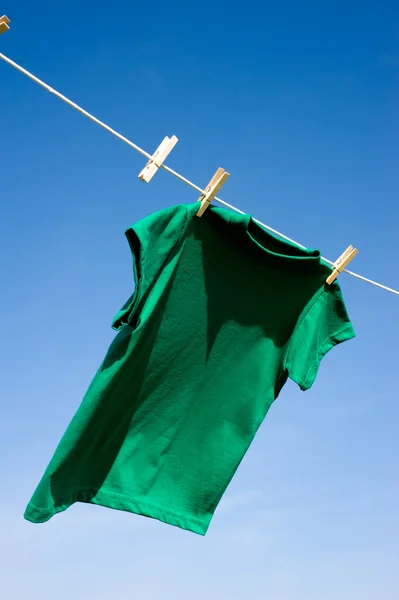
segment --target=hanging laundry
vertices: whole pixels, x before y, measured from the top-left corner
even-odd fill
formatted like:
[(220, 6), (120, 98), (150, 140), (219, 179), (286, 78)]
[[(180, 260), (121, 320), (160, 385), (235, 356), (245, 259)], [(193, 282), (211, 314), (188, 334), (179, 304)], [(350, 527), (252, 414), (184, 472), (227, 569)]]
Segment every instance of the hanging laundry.
[(143, 219), (126, 231), (134, 261), (135, 291), (114, 319), (113, 327), (119, 331), (51, 460), (25, 512), (25, 518), (36, 523), (43, 522), (77, 502), (87, 502), (143, 515), (204, 535), (220, 500), (271, 405), (290, 376), (304, 391), (313, 385), (322, 357), (335, 345), (355, 336), (346, 310), (338, 281), (328, 286), (325, 281), (331, 270), (322, 260), (318, 251), (303, 250), (268, 233), (248, 215), (239, 215), (211, 205), (201, 219), (196, 217), (198, 203), (171, 207)]

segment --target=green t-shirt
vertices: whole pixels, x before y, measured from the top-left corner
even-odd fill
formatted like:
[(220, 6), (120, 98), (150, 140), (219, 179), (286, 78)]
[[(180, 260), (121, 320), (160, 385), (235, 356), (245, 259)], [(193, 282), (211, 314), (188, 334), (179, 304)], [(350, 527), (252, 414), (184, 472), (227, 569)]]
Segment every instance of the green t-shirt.
[(268, 233), (248, 215), (238, 215), (212, 205), (200, 219), (195, 216), (198, 203), (171, 207), (144, 218), (126, 232), (134, 260), (135, 291), (114, 320), (113, 327), (119, 331), (46, 470), (25, 512), (25, 518), (33, 522), (43, 522), (77, 502), (88, 502), (143, 515), (205, 535), (217, 505), (271, 405), (290, 376), (304, 391), (314, 382), (321, 359), (333, 346), (355, 336), (337, 282), (328, 286), (325, 281), (331, 270), (321, 259), (318, 251), (303, 250)]

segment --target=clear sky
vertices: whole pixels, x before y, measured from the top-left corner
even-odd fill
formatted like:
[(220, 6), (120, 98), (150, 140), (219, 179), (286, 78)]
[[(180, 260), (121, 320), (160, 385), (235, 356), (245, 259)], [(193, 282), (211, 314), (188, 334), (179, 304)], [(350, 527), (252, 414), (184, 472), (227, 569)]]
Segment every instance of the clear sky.
[[(147, 186), (136, 178), (146, 160), (0, 60), (1, 275), (0, 418), (0, 595), (8, 600), (39, 598), (43, 600), (201, 600), (205, 598), (225, 600), (395, 600), (399, 597), (398, 348), (399, 298), (343, 274), (340, 282), (358, 338), (333, 350), (324, 360), (314, 387), (305, 394), (290, 382), (271, 409), (215, 515), (206, 538), (138, 516), (89, 505), (78, 504), (41, 526), (25, 522), (21, 514), (114, 335), (109, 322), (132, 291), (131, 256), (123, 233), (130, 224), (149, 213), (172, 204), (197, 200), (196, 192), (162, 171)], [(2, 0), (0, 10), (12, 19), (12, 30), (0, 38), (0, 50), (150, 152), (169, 134), (180, 138), (167, 164), (203, 187), (220, 165), (231, 173), (221, 197), (333, 260), (351, 243), (361, 251), (352, 263), (352, 269), (398, 289), (398, 185), (399, 83), (398, 4), (393, 0), (318, 2), (285, 0), (234, 4), (225, 1), (179, 2), (14, 2)]]

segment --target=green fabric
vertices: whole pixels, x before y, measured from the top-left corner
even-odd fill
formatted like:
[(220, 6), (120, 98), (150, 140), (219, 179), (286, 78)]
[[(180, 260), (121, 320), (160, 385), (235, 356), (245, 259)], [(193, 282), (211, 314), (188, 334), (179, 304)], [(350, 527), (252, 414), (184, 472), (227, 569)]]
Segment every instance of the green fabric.
[(321, 359), (331, 347), (354, 336), (338, 283), (329, 286), (324, 282), (331, 270), (321, 259), (318, 251), (302, 250), (267, 233), (248, 215), (238, 215), (212, 205), (200, 219), (195, 216), (199, 204), (175, 206), (151, 215), (130, 228), (126, 233), (134, 259), (135, 292), (114, 319), (113, 326), (119, 331), (58, 447), (25, 512), (25, 518), (33, 522), (43, 522), (77, 502), (88, 502), (144, 515), (205, 535), (217, 505), (271, 405), (289, 376), (305, 391), (314, 382)]

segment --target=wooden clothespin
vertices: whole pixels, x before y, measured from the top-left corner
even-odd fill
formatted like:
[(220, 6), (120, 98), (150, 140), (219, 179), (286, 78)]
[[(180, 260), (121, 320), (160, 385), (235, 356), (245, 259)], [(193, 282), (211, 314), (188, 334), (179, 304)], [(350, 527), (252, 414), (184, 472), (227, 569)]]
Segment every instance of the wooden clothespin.
[(230, 175), (230, 174), (223, 169), (219, 167), (216, 172), (208, 184), (205, 189), (205, 193), (202, 194), (198, 200), (202, 204), (195, 215), (201, 217), (210, 204), (213, 199), (224, 184)]
[(177, 137), (173, 135), (170, 139), (167, 135), (157, 149), (147, 164), (138, 176), (141, 181), (148, 183), (152, 178), (165, 160), (174, 147), (178, 141)]
[(0, 34), (2, 34), (9, 30), (10, 29), (9, 26), (10, 21), (7, 16), (3, 15), (4, 16), (0, 17)]
[(326, 281), (327, 284), (332, 284), (338, 276), (345, 268), (349, 263), (356, 255), (358, 252), (358, 250), (352, 246), (349, 246), (341, 256), (335, 262), (333, 266), (333, 272), (329, 276)]

